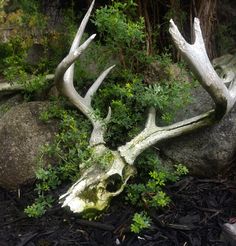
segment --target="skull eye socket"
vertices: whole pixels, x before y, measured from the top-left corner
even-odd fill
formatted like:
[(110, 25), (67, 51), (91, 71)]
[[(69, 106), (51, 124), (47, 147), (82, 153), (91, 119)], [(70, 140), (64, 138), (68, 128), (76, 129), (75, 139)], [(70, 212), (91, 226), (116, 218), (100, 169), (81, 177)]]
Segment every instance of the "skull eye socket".
[(123, 183), (122, 180), (121, 176), (118, 174), (114, 174), (112, 175), (107, 179), (107, 183), (106, 190), (109, 192), (115, 192), (120, 189)]

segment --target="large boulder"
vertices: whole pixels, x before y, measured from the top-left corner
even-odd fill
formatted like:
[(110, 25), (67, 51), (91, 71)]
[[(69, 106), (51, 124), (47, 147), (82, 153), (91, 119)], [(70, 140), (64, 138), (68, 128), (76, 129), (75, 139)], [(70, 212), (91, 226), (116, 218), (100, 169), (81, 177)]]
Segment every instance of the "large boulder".
[[(171, 139), (166, 142), (159, 145), (160, 155), (164, 163), (171, 164), (181, 163), (187, 166), (192, 174), (200, 176), (211, 177), (221, 173), (231, 164), (235, 157), (236, 151), (236, 106), (234, 109), (217, 124), (207, 128), (196, 131), (196, 132), (172, 139)], [(199, 115), (199, 114), (207, 111), (213, 107), (213, 102), (207, 93), (200, 87), (193, 89), (193, 102), (176, 115), (176, 121)]]
[(35, 171), (37, 168), (37, 159), (41, 146), (42, 146), (51, 142), (57, 130), (56, 123), (47, 124), (42, 122), (39, 118), (41, 112), (50, 106), (48, 102), (30, 102), (28, 103), (24, 103), (13, 107), (2, 116), (0, 120), (0, 186), (11, 190), (16, 189), (25, 182), (35, 177)]
[[(193, 175), (212, 177), (226, 171), (229, 166), (234, 160), (236, 156), (236, 104), (231, 112), (227, 115), (218, 123), (208, 128), (199, 130), (193, 133), (172, 139), (165, 143), (159, 144), (160, 152), (164, 163), (180, 163), (185, 164)], [(192, 96), (193, 100), (191, 104), (177, 113), (175, 122), (192, 117), (208, 111), (214, 107), (213, 101), (203, 88), (200, 86), (192, 90)], [(236, 80), (236, 54), (227, 54), (213, 60), (213, 65), (220, 76), (226, 84)]]

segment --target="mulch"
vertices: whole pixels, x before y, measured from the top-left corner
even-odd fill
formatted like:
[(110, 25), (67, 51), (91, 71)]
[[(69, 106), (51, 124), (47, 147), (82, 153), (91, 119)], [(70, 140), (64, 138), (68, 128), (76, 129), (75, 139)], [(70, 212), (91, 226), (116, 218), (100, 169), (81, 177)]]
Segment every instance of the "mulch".
[(137, 235), (130, 231), (130, 225), (132, 221), (132, 216), (136, 212), (135, 208), (126, 203), (122, 195), (113, 200), (109, 209), (96, 221), (90, 221), (82, 219), (81, 217), (57, 205), (50, 209), (45, 215), (38, 219), (28, 218), (23, 212), (24, 208), (31, 202), (34, 193), (32, 185), (22, 187), (19, 195), (19, 192), (10, 193), (3, 189), (0, 189), (0, 246), (35, 246), (78, 245), (105, 246), (120, 245), (133, 246), (144, 245), (151, 246), (155, 245), (162, 246), (224, 246), (229, 245), (226, 240), (228, 238), (222, 235), (222, 225), (230, 219), (236, 217), (236, 177), (235, 172), (231, 172), (230, 176), (211, 179), (203, 179), (191, 177), (187, 177), (178, 182), (167, 187), (167, 191), (172, 199), (171, 205), (163, 210), (149, 210), (148, 213), (152, 220), (151, 228)]

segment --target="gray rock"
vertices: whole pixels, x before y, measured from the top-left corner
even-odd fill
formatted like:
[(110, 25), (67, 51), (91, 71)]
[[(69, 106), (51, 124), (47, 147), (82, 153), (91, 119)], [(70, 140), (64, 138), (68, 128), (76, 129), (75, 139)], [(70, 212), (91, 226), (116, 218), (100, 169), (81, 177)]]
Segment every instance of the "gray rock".
[(49, 106), (49, 102), (29, 102), (13, 107), (3, 115), (0, 121), (0, 186), (11, 190), (15, 189), (25, 182), (35, 177), (35, 171), (37, 168), (37, 164), (36, 159), (39, 153), (41, 146), (51, 142), (57, 130), (56, 123), (52, 124), (43, 123), (39, 118), (40, 112), (44, 111)]
[(7, 96), (7, 97), (0, 98), (0, 118), (8, 111), (13, 107), (19, 105), (17, 104), (21, 104), (23, 101), (23, 97), (19, 94), (16, 95), (11, 97)]
[[(236, 106), (234, 109), (221, 121), (213, 126), (199, 130), (193, 133), (189, 134), (169, 140), (166, 142), (159, 145), (160, 153), (162, 157), (163, 163), (170, 164), (182, 163), (188, 167), (192, 175), (210, 177), (218, 174), (227, 168), (232, 162), (235, 157), (236, 149)], [(177, 121), (191, 117), (207, 111), (213, 107), (213, 104), (211, 99), (203, 89), (200, 87), (193, 90), (194, 101), (187, 107), (177, 114), (175, 121)]]

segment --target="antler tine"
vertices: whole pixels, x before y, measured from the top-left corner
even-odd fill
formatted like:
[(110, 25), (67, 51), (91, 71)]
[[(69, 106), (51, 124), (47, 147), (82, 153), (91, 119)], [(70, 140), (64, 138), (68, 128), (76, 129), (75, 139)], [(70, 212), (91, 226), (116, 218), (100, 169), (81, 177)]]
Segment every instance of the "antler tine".
[(113, 66), (111, 66), (103, 72), (100, 75), (97, 79), (89, 89), (86, 94), (84, 98), (88, 105), (92, 104), (91, 103), (91, 100), (93, 96), (96, 92), (103, 81), (108, 74), (115, 66), (114, 64)]
[(95, 0), (93, 0), (91, 4), (82, 21), (78, 30), (71, 46), (70, 52), (74, 51), (79, 45), (83, 34), (86, 26), (88, 22), (90, 16), (93, 8), (94, 6)]
[(146, 129), (154, 128), (158, 127), (156, 125), (156, 109), (154, 107), (150, 107), (152, 108), (149, 108), (148, 118), (145, 126)]
[(204, 88), (209, 94), (215, 102), (215, 106), (216, 115), (220, 118), (224, 116), (231, 108), (230, 107), (231, 103), (230, 102), (231, 98), (228, 90), (222, 80), (217, 74), (212, 65), (207, 55), (201, 30), (200, 26), (200, 22), (198, 18), (194, 18), (194, 27), (195, 41), (192, 45), (186, 42), (187, 41), (183, 38), (173, 20), (170, 20), (170, 26), (169, 31), (177, 48), (179, 49), (184, 57), (188, 62), (195, 72), (199, 79), (199, 81)]
[(81, 99), (83, 102), (82, 98), (76, 91), (73, 84), (73, 80), (71, 83), (71, 78), (66, 80), (65, 76), (65, 72), (72, 68), (70, 67), (88, 46), (95, 37), (95, 33), (94, 35), (90, 36), (83, 44), (74, 51), (69, 53), (56, 68), (54, 80), (57, 87), (61, 93), (69, 98), (73, 104), (78, 104), (77, 107), (82, 111), (84, 111), (84, 106), (86, 105), (80, 104)]
[[(95, 0), (93, 0), (81, 23), (79, 28), (73, 41), (71, 46), (70, 51), (69, 53), (75, 51), (79, 45), (83, 34), (86, 26), (88, 22), (90, 16), (95, 2)], [(64, 76), (64, 80), (68, 83), (73, 83), (74, 69), (74, 64), (71, 65), (71, 66), (66, 72)]]
[(115, 67), (113, 66), (110, 67), (103, 72), (101, 74), (98, 78), (89, 89), (87, 93), (84, 98), (80, 96), (74, 87), (73, 81), (74, 67), (74, 63), (88, 46), (95, 37), (95, 34), (91, 35), (83, 44), (79, 46), (80, 42), (91, 13), (92, 9), (94, 5), (95, 1), (93, 1), (89, 9), (84, 17), (75, 37), (73, 42), (69, 53), (62, 61), (58, 66), (55, 72), (55, 83), (59, 91), (69, 99), (71, 103), (75, 105), (84, 115), (88, 117), (91, 122), (93, 126), (93, 131), (91, 135), (90, 141), (90, 145), (96, 145), (104, 142), (103, 136), (106, 129), (106, 125), (107, 121), (109, 121), (111, 113), (111, 109), (109, 108), (107, 117), (103, 120), (99, 119), (95, 115), (93, 108), (91, 106), (91, 100), (93, 96), (98, 89), (101, 84), (110, 71)]

